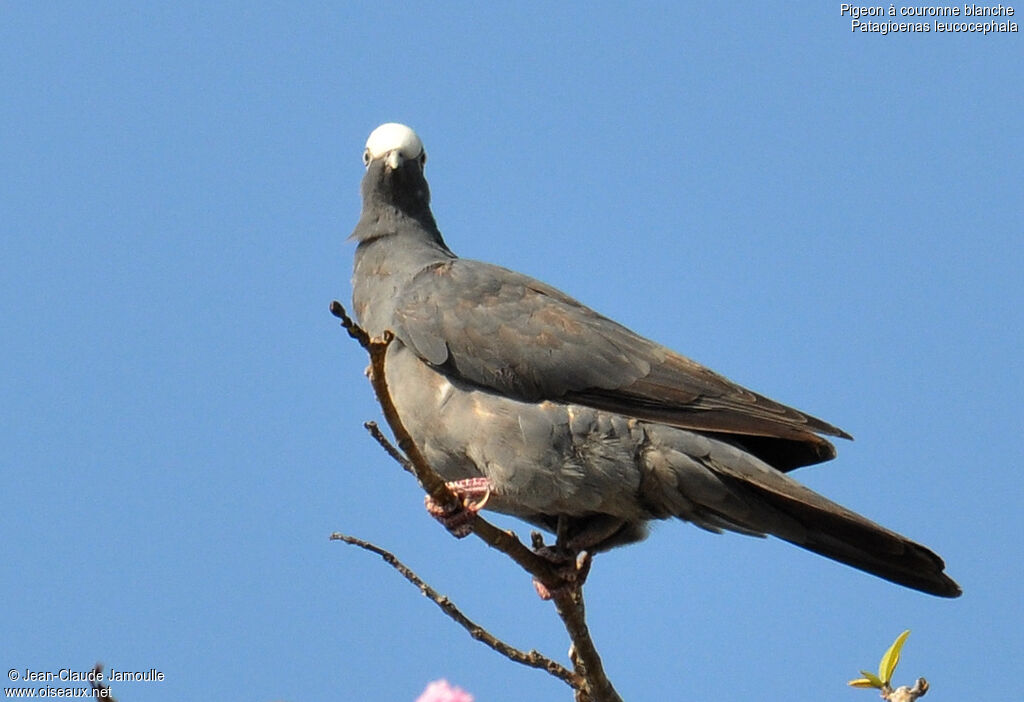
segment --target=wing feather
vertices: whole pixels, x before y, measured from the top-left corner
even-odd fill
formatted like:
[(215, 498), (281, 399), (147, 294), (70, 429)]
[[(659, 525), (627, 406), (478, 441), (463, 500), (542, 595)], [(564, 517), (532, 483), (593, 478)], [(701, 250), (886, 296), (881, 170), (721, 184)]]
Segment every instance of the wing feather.
[(528, 277), (500, 267), (462, 258), (431, 265), (418, 273), (396, 301), (396, 335), (428, 363), (469, 382), (524, 401), (558, 400), (573, 402), (646, 420), (714, 434), (744, 447), (783, 471), (834, 457), (832, 445), (818, 434), (850, 438), (845, 432), (828, 423), (757, 394), (599, 314), (556, 289)]

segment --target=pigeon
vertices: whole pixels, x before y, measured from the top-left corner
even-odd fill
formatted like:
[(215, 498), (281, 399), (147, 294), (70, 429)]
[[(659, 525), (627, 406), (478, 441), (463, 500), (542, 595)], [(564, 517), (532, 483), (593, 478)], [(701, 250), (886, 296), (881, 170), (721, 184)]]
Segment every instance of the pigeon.
[(644, 539), (651, 521), (675, 517), (710, 531), (774, 537), (909, 588), (944, 597), (960, 596), (960, 587), (944, 573), (944, 561), (932, 551), (829, 500), (790, 478), (790, 470), (832, 459), (836, 449), (826, 437), (852, 438), (838, 427), (755, 393), (598, 313), (552, 286), (503, 267), (457, 257), (444, 242), (431, 210), (423, 143), (409, 126), (387, 122), (371, 132), (363, 154), (362, 211), (354, 232), (353, 307), (359, 324), (371, 337), (394, 334), (384, 361), (392, 399), (406, 428), (433, 469), (474, 509), (481, 507), (514, 516), (558, 535), (558, 544), (577, 553), (596, 553)]

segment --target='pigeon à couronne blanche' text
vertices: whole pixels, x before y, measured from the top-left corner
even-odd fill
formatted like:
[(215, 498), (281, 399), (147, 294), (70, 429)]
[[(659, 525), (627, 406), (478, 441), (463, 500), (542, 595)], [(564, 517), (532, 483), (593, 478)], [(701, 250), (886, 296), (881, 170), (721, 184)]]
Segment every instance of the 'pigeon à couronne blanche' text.
[(876, 33), (884, 35), (902, 33), (979, 33), (984, 35), (996, 33), (1018, 33), (1018, 23), (1012, 19), (1016, 16), (1014, 7), (1000, 4), (990, 6), (971, 4), (943, 6), (899, 6), (892, 4), (886, 6), (864, 6), (842, 3), (840, 7), (840, 15), (850, 18), (852, 32)]

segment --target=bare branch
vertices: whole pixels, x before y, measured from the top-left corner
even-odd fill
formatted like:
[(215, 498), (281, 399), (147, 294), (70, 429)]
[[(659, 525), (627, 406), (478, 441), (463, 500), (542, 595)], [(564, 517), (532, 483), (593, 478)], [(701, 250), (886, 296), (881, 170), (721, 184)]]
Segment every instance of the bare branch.
[(882, 690), (882, 698), (890, 702), (914, 702), (925, 695), (929, 688), (929, 684), (925, 678), (918, 678), (913, 687), (902, 686), (893, 690), (889, 685), (885, 685)]
[(95, 694), (96, 698), (109, 700), (112, 702), (116, 702), (116, 698), (113, 697), (110, 692), (110, 686), (103, 683), (102, 678), (104, 665), (98, 661), (94, 666), (92, 670), (94, 674), (90, 680), (90, 688)]
[(621, 698), (613, 687), (604, 670), (600, 656), (590, 635), (585, 616), (585, 606), (581, 587), (556, 594), (553, 598), (558, 613), (572, 642), (571, 655), (576, 672), (588, 681), (588, 691), (594, 701), (622, 702)]
[(514, 662), (544, 670), (561, 679), (574, 688), (579, 687), (582, 682), (578, 676), (557, 662), (535, 650), (525, 652), (510, 645), (499, 639), (464, 615), (450, 599), (440, 594), (424, 581), (413, 571), (390, 552), (376, 545), (354, 537), (335, 532), (331, 535), (330, 539), (344, 542), (377, 554), (444, 611), (451, 618), (464, 628), (471, 636)]
[(387, 438), (381, 431), (375, 422), (369, 421), (363, 424), (370, 434), (382, 447), (389, 456), (403, 467), (403, 469), (415, 476), (415, 470), (412, 464)]
[(358, 342), (363, 348), (369, 352), (370, 348), (370, 339), (367, 333), (352, 320), (347, 315), (344, 308), (337, 300), (331, 302), (330, 309), (331, 313), (340, 320), (344, 329), (348, 332), (349, 336)]

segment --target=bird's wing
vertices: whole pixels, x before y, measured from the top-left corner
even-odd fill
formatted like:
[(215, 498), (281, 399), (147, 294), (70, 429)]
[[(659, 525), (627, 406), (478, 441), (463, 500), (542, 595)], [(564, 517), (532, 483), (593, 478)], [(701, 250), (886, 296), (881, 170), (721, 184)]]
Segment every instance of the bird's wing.
[(397, 298), (394, 333), (426, 362), (463, 380), (524, 401), (558, 400), (574, 402), (641, 419), (723, 435), (783, 470), (832, 458), (835, 448), (818, 434), (849, 437), (836, 427), (739, 386), (695, 362), (642, 337), (541, 282), (503, 268), (471, 260), (457, 259), (429, 266), (418, 273)]

